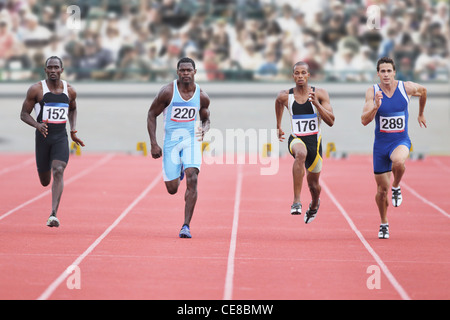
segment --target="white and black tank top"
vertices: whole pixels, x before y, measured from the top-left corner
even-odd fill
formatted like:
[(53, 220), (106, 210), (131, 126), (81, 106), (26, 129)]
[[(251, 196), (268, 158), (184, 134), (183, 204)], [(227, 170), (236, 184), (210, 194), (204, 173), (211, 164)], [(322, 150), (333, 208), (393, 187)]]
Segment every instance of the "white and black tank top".
[(34, 108), (35, 110), (36, 118), (38, 122), (47, 122), (49, 134), (58, 132), (65, 131), (66, 127), (66, 123), (68, 119), (69, 107), (69, 101), (68, 86), (66, 81), (62, 80), (63, 86), (63, 92), (59, 94), (52, 93), (49, 89), (45, 80), (41, 81), (43, 92), (43, 99), (38, 103), (36, 103)]

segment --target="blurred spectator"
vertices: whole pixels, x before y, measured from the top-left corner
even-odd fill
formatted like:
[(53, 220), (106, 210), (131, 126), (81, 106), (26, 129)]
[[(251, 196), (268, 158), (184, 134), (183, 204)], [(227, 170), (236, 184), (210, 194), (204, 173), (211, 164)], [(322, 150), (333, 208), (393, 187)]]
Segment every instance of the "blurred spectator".
[(108, 70), (110, 66), (114, 61), (108, 53), (104, 51), (99, 48), (98, 44), (91, 40), (87, 40), (84, 44), (84, 53), (78, 63), (77, 68), (78, 66), (77, 80), (96, 79), (107, 79), (111, 77), (111, 72)]
[(396, 29), (390, 28), (387, 33), (387, 37), (384, 38), (380, 44), (378, 54), (378, 58), (386, 57), (390, 57), (392, 54), (394, 50), (396, 41), (397, 31)]
[(359, 81), (359, 74), (358, 67), (355, 60), (355, 53), (352, 49), (344, 47), (338, 53), (335, 57), (334, 64), (334, 69), (337, 80), (342, 81)]
[(242, 69), (247, 70), (257, 70), (257, 69), (263, 62), (263, 58), (262, 54), (255, 49), (255, 42), (251, 39), (250, 38), (246, 40), (245, 41), (243, 45), (244, 49), (240, 58), (238, 61)]
[(125, 80), (148, 81), (150, 78), (150, 68), (140, 56), (137, 51), (136, 48), (130, 45), (125, 45), (121, 50), (121, 58), (118, 65), (116, 73), (114, 77), (115, 80)]
[(56, 31), (56, 22), (54, 16), (55, 12), (53, 8), (49, 6), (45, 6), (42, 10), (41, 23), (42, 26), (46, 28), (53, 33), (54, 32)]
[(301, 60), (307, 63), (309, 67), (309, 71), (311, 75), (311, 79), (313, 80), (317, 80), (322, 74), (322, 67), (320, 59), (319, 50), (318, 45), (316, 41), (310, 41), (305, 44), (305, 50), (304, 48), (305, 55), (301, 57), (300, 61)]
[(362, 46), (359, 51), (359, 52), (355, 58), (355, 64), (356, 68), (359, 72), (359, 81), (371, 82), (374, 80), (375, 76), (376, 64), (371, 60), (372, 53), (371, 49), (367, 46)]
[(3, 66), (4, 61), (10, 57), (13, 53), (12, 49), (15, 41), (15, 38), (8, 25), (6, 18), (1, 18), (0, 23), (0, 67)]
[(27, 13), (24, 18), (25, 22), (24, 26), (19, 29), (20, 38), (25, 45), (28, 50), (28, 54), (31, 56), (37, 51), (49, 44), (52, 35), (51, 31), (47, 28), (39, 24), (39, 21), (37, 16), (31, 13)]
[(13, 45), (12, 50), (12, 54), (5, 60), (6, 79), (11, 80), (22, 80), (31, 79), (32, 74), (32, 70), (33, 65), (31, 60), (27, 54), (27, 50), (24, 44), (20, 42), (16, 41)]
[(438, 22), (434, 22), (429, 26), (428, 37), (427, 35), (426, 40), (434, 49), (436, 54), (442, 57), (445, 57), (448, 53), (448, 46), (447, 48), (448, 41), (442, 32), (442, 27), (440, 23)]
[(43, 55), (46, 57), (55, 56), (62, 57), (67, 54), (66, 53), (64, 46), (64, 44), (59, 37), (55, 34), (53, 34), (50, 39), (49, 41), (49, 45), (45, 46), (43, 50)]
[(415, 78), (425, 81), (436, 80), (443, 80), (448, 81), (448, 62), (444, 58), (437, 54), (435, 54), (435, 48), (429, 44), (425, 44), (422, 48), (422, 53), (418, 57), (415, 63), (414, 70), (414, 74)]
[[(26, 77), (27, 73), (16, 73), (17, 68), (28, 66), (32, 70), (37, 62), (50, 55), (59, 55), (69, 62), (64, 76), (82, 79), (125, 79), (139, 81), (162, 81), (173, 77), (174, 65), (183, 56), (192, 55), (199, 64), (198, 71), (202, 70), (204, 80), (238, 80), (262, 79), (291, 80), (292, 64), (300, 60), (308, 61), (313, 76), (316, 80), (355, 81), (369, 81), (373, 75), (373, 66), (380, 56), (389, 56), (396, 61), (401, 76), (408, 80), (412, 76), (435, 81), (448, 81), (450, 58), (449, 1), (423, 1), (297, 0), (232, 0), (196, 1), (192, 0), (94, 1), (74, 1), (81, 9), (81, 30), (73, 29), (67, 20), (73, 13), (67, 13), (67, 4), (59, 0), (44, 1), (28, 0), (0, 0), (0, 73), (5, 74), (6, 61), (12, 53), (15, 40), (25, 48), (8, 65), (9, 70), (13, 70), (16, 78)], [(380, 11), (379, 24), (368, 24), (367, 9), (369, 5), (377, 5)], [(38, 76), (32, 71), (29, 78)]]
[(203, 57), (203, 65), (207, 80), (224, 80), (224, 75), (219, 67), (220, 58), (217, 53), (217, 49), (216, 44), (214, 41), (205, 49)]
[(337, 45), (340, 39), (346, 34), (345, 27), (342, 15), (336, 14), (331, 17), (327, 26), (323, 29), (321, 34), (320, 39), (325, 45), (336, 51), (337, 49)]
[(414, 72), (412, 62), (410, 58), (405, 56), (405, 57), (401, 58), (400, 63), (397, 67), (396, 73), (396, 77), (398, 80), (407, 81), (413, 81), (414, 79)]
[(255, 78), (258, 79), (270, 80), (274, 80), (278, 74), (278, 70), (276, 60), (276, 54), (273, 50), (269, 50), (266, 54), (263, 62), (257, 70), (255, 74)]
[(112, 58), (116, 61), (117, 61), (119, 56), (119, 52), (122, 46), (123, 40), (123, 39), (120, 35), (118, 27), (116, 24), (110, 23), (107, 27), (105, 33), (103, 37), (104, 48), (109, 50), (111, 52)]
[(282, 11), (281, 15), (276, 21), (281, 29), (285, 37), (289, 37), (293, 39), (294, 35), (295, 35), (298, 28), (297, 22), (295, 21), (292, 7), (288, 4), (284, 4), (281, 10)]

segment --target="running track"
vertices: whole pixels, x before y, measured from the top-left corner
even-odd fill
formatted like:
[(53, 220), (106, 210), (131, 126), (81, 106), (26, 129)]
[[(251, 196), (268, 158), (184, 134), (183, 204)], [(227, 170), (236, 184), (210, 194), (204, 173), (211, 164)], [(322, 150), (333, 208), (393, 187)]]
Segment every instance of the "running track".
[[(59, 211), (60, 229), (45, 227), (50, 207), (50, 189), (39, 185), (32, 154), (1, 154), (0, 159), (0, 299), (113, 299), (216, 300), (389, 299), (450, 299), (450, 267), (450, 157), (429, 157), (422, 161), (408, 160), (403, 186), (404, 202), (400, 208), (389, 208), (391, 239), (382, 241), (377, 238), (379, 219), (374, 200), (375, 185), (370, 157), (354, 155), (345, 160), (325, 159), (322, 177), (321, 208), (315, 221), (309, 225), (304, 225), (303, 216), (290, 216), (289, 210), (292, 199), (291, 157), (281, 157), (277, 175), (260, 175), (261, 164), (204, 164), (199, 179), (199, 197), (191, 228), (193, 239), (178, 239), (178, 232), (183, 220), (184, 181), (177, 195), (171, 196), (166, 192), (161, 176), (161, 162), (141, 155), (109, 154), (85, 154), (71, 157), (65, 176), (65, 188)], [(304, 183), (302, 202), (305, 211), (311, 199)], [(69, 289), (69, 281), (76, 273), (81, 288)], [(371, 278), (380, 288), (368, 289)], [(77, 268), (73, 273), (65, 271), (70, 266)]]

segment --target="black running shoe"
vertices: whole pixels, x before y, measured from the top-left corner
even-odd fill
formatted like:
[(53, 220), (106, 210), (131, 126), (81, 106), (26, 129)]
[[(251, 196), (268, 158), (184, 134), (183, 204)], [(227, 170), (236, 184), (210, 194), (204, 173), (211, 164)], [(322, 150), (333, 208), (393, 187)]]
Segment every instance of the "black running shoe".
[(379, 233), (378, 234), (378, 238), (381, 239), (389, 239), (389, 225), (380, 225)]

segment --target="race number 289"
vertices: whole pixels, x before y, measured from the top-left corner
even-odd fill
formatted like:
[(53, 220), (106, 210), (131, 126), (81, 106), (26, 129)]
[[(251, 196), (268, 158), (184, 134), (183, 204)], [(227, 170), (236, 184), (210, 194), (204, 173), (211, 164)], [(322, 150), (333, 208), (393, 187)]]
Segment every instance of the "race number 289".
[(404, 114), (402, 115), (390, 116), (386, 117), (380, 116), (380, 131), (383, 132), (388, 133), (403, 132), (405, 129), (405, 118)]

